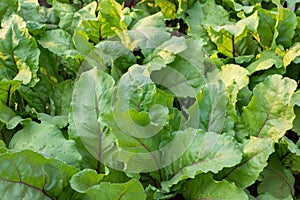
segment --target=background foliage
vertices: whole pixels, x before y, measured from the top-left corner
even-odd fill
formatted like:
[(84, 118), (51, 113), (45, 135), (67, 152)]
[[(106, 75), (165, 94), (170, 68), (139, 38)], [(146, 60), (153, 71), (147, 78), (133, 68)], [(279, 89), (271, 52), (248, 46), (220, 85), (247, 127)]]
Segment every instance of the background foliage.
[[(300, 66), (300, 13), (298, 0), (279, 1), (275, 0), (152, 0), (132, 1), (127, 8), (122, 0), (0, 0), (0, 185), (0, 199), (142, 199), (300, 199), (300, 93), (299, 88)], [(148, 153), (161, 148), (179, 135), (183, 144), (190, 144), (189, 148), (173, 163), (148, 172), (142, 170), (148, 163), (140, 163), (137, 168), (135, 158), (119, 157), (125, 172), (113, 169), (102, 163), (99, 156), (110, 143), (100, 140), (105, 133), (111, 135), (118, 148), (140, 153)], [(142, 126), (150, 125), (149, 130), (163, 129), (151, 138), (137, 140), (134, 136), (124, 135), (112, 118), (115, 110), (110, 103), (116, 90), (121, 94), (116, 101), (119, 109), (133, 117), (134, 122)], [(191, 99), (188, 92), (176, 96), (156, 83), (162, 78), (171, 86), (175, 77), (161, 77), (167, 67), (177, 70), (193, 88), (196, 95)], [(83, 143), (82, 138), (90, 140), (101, 147), (94, 152), (88, 151)], [(88, 100), (75, 98), (74, 94), (84, 94), (94, 98)], [(121, 121), (126, 125), (132, 124), (125, 116)], [(155, 104), (161, 106), (154, 111), (149, 108)], [(85, 110), (75, 110), (83, 102)], [(195, 113), (198, 118), (194, 121), (189, 113)], [(76, 126), (81, 121), (90, 123)], [(126, 108), (121, 102), (130, 102)], [(72, 118), (79, 113), (81, 118)], [(91, 130), (95, 130), (97, 134), (92, 134)], [(153, 157), (154, 161), (162, 157)]]

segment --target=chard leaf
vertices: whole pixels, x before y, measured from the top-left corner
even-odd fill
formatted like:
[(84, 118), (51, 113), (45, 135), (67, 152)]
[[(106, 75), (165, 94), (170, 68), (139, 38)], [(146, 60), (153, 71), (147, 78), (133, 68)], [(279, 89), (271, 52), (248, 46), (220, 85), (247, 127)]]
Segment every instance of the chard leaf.
[(257, 198), (257, 199), (262, 200), (293, 200), (292, 196), (289, 196), (285, 198), (277, 198), (270, 193), (267, 192), (267, 193), (260, 194)]
[(38, 81), (37, 72), (39, 67), (38, 67), (40, 51), (34, 38), (29, 34), (25, 23), (22, 18), (17, 15), (13, 15), (8, 19), (2, 22), (3, 29), (0, 29), (0, 66), (0, 78), (19, 80), (25, 85), (34, 86)]
[(39, 112), (45, 112), (45, 106), (42, 100), (40, 95), (35, 91), (31, 88), (24, 86), (20, 86), (18, 89), (19, 92), (21, 97), (26, 100), (27, 104), (36, 111)]
[[(196, 97), (196, 103), (189, 108), (189, 113), (192, 113), (196, 115), (191, 115), (187, 123), (189, 126), (207, 131), (208, 132), (222, 133), (224, 126), (226, 118), (226, 106), (227, 102), (225, 89), (224, 84), (220, 81), (221, 82), (208, 84), (201, 87), (199, 94)], [(199, 117), (199, 119), (196, 118)]]
[(292, 39), (295, 33), (295, 30), (297, 26), (297, 19), (295, 13), (288, 9), (284, 8), (281, 5), (279, 8), (278, 6), (277, 25), (278, 35), (276, 39), (276, 43), (279, 44), (283, 45), (285, 47), (290, 47), (293, 43), (292, 44)]
[(283, 63), (284, 67), (286, 67), (299, 56), (300, 56), (300, 43), (296, 43), (295, 45), (288, 50), (287, 51), (284, 56), (283, 59)]
[(1, 102), (8, 105), (10, 104), (10, 99), (11, 97), (21, 84), (21, 81), (13, 80), (10, 81), (6, 80), (1, 80), (0, 83), (0, 102)]
[(262, 181), (258, 186), (258, 193), (262, 194), (264, 193), (268, 193), (272, 194), (275, 198), (282, 199), (290, 197), (288, 196), (293, 196), (295, 191), (293, 186), (295, 182), (295, 179), (290, 169), (283, 168), (278, 157), (274, 155), (269, 159), (268, 163), (269, 163), (262, 173)]
[(186, 199), (236, 199), (247, 200), (248, 198), (247, 194), (240, 188), (236, 187), (234, 183), (224, 180), (220, 181), (216, 181), (212, 178), (212, 174), (207, 173), (209, 174), (203, 174), (199, 175), (194, 179), (187, 182), (184, 186), (184, 191), (183, 193)]
[(0, 140), (0, 154), (8, 152), (7, 151), (6, 145), (3, 140)]
[(35, 122), (30, 122), (25, 124), (24, 128), (17, 132), (13, 137), (10, 143), (10, 148), (21, 150), (29, 149), (42, 154), (46, 157), (54, 158), (58, 160), (62, 161), (70, 165), (79, 166), (81, 160), (81, 156), (76, 148), (74, 140), (66, 140), (63, 136), (61, 132), (56, 126), (46, 122), (39, 124)]
[(132, 30), (136, 30), (145, 28), (150, 27), (160, 27), (164, 28), (165, 26), (164, 18), (162, 13), (160, 12), (157, 13), (146, 17), (145, 17), (138, 21), (131, 29)]
[(115, 83), (112, 77), (104, 72), (98, 70), (95, 68), (91, 70), (83, 73), (82, 73), (74, 87), (73, 96), (71, 105), (73, 110), (72, 115), (74, 121), (74, 125), (81, 142), (90, 153), (92, 155), (98, 160), (97, 171), (101, 170), (100, 169), (100, 164), (103, 158), (110, 149), (110, 146), (113, 142), (109, 137), (105, 136), (107, 127), (103, 122), (102, 124), (102, 118), (105, 113), (111, 111), (112, 101), (112, 95), (115, 89)]
[(189, 148), (179, 159), (175, 161), (169, 166), (163, 169), (168, 176), (168, 180), (164, 181), (161, 183), (163, 190), (168, 191), (170, 187), (174, 185), (183, 180), (190, 178), (194, 178), (196, 174), (210, 172), (216, 173), (225, 167), (230, 167), (235, 165), (239, 163), (243, 157), (238, 144), (231, 136), (221, 135), (211, 132), (204, 133), (203, 131), (199, 130), (196, 135), (193, 139), (193, 142)]
[(23, 122), (30, 121), (30, 119), (24, 119), (20, 116), (15, 113), (12, 109), (8, 107), (4, 104), (1, 101), (0, 103), (0, 108), (1, 112), (0, 117), (0, 122), (5, 123), (8, 130), (9, 129), (15, 129), (18, 124)]
[(75, 58), (79, 53), (73, 48), (75, 48), (70, 34), (66, 32), (61, 29), (54, 29), (56, 30), (52, 30), (46, 31), (46, 32), (38, 41), (40, 45), (41, 45), (45, 48), (48, 49), (55, 54), (59, 56), (65, 56), (67, 59), (68, 57)]
[(52, 158), (48, 159), (37, 153), (27, 150), (21, 152), (0, 154), (1, 167), (0, 170), (0, 194), (3, 200), (16, 199), (20, 199), (29, 200), (34, 199), (41, 200), (45, 199), (50, 200), (54, 198), (57, 198), (68, 185), (72, 175), (78, 171), (76, 168), (69, 166), (62, 162), (56, 160)]
[(76, 32), (84, 33), (92, 42), (96, 44), (99, 43), (101, 38), (99, 38), (100, 32), (99, 28), (100, 24), (98, 20), (96, 19), (88, 19), (84, 20), (81, 20), (78, 25), (76, 29), (74, 34), (76, 34)]
[(71, 5), (66, 3), (61, 3), (57, 1), (54, 1), (53, 6), (54, 13), (60, 18), (59, 27), (64, 30), (71, 34), (73, 34), (76, 28), (80, 22), (82, 20), (91, 19), (95, 19), (96, 15), (95, 16), (97, 5), (95, 1), (85, 6), (76, 12), (75, 8)]
[(292, 95), (296, 88), (296, 82), (288, 78), (283, 78), (279, 75), (273, 75), (267, 77), (264, 82), (261, 83), (256, 86), (253, 91), (253, 96), (250, 102), (247, 106), (243, 108), (242, 118), (242, 122), (245, 130), (249, 131), (249, 135), (262, 138), (271, 138), (273, 142), (277, 142), (285, 133), (285, 131), (290, 129), (292, 126), (293, 120), (295, 116), (293, 112), (293, 107), (290, 103)]
[(41, 23), (45, 23), (49, 20), (51, 19), (50, 14), (47, 13), (47, 9), (44, 7), (40, 7), (39, 4), (38, 0), (30, 0), (32, 1), (24, 0), (19, 0), (18, 3), (19, 3), (18, 8), (18, 15), (22, 17), (26, 22), (28, 21)]
[(275, 24), (276, 26), (276, 13), (269, 11), (271, 10), (259, 9), (258, 12), (259, 20), (259, 24), (257, 30), (257, 31), (259, 35), (259, 40), (261, 44), (265, 47), (271, 47), (272, 44), (274, 39), (274, 34), (276, 31)]
[[(74, 175), (71, 181), (71, 185), (73, 189), (79, 192), (88, 195), (89, 199), (104, 200), (110, 199), (111, 200), (117, 200), (121, 199), (128, 200), (137, 199), (142, 200), (146, 200), (146, 195), (143, 188), (142, 184), (136, 179), (132, 179), (125, 183), (119, 183), (101, 182), (97, 184), (97, 180), (101, 180), (102, 175), (96, 174), (92, 177), (93, 172), (85, 170)], [(90, 185), (84, 185), (88, 178), (92, 179), (92, 181), (87, 183)], [(96, 180), (94, 179), (96, 176)]]
[(263, 170), (267, 164), (267, 161), (271, 153), (274, 151), (271, 139), (264, 139), (252, 137), (251, 136), (250, 140), (246, 141), (244, 145), (243, 154), (243, 158), (241, 162), (237, 165), (231, 168), (225, 169), (217, 176), (221, 179), (225, 179), (229, 181), (233, 182), (239, 187), (245, 188), (253, 184), (257, 179), (259, 175)]
[(174, 19), (176, 16), (176, 7), (175, 3), (169, 0), (155, 0), (155, 4), (156, 3), (158, 7), (160, 7), (162, 13), (166, 19)]
[(299, 173), (300, 171), (300, 143), (298, 139), (298, 142), (296, 144), (292, 141), (290, 140), (286, 137), (284, 137), (280, 144), (280, 159), (284, 167), (289, 168), (294, 172), (292, 173)]
[(61, 115), (67, 116), (69, 113), (72, 96), (74, 82), (70, 80), (67, 80), (54, 85), (53, 86), (53, 90), (50, 97), (53, 102), (53, 104), (51, 107), (52, 114)]
[(263, 70), (270, 69), (274, 64), (276, 68), (280, 68), (283, 66), (282, 59), (273, 51), (264, 51), (258, 56), (260, 56), (257, 60), (251, 63), (247, 68), (249, 70), (250, 74), (252, 74), (258, 71)]
[(8, 17), (11, 16), (12, 13), (17, 11), (18, 5), (18, 0), (0, 0), (0, 21), (4, 20), (3, 19)]
[(99, 11), (100, 33), (102, 38), (107, 38), (107, 37), (116, 35), (116, 32), (126, 30), (127, 28), (124, 22), (120, 21), (123, 16), (121, 5), (117, 2), (113, 0), (103, 0), (97, 3), (100, 11)]
[(222, 6), (218, 5), (216, 5), (215, 1), (211, 0), (209, 0), (205, 2), (207, 3), (201, 4), (200, 2), (196, 2), (187, 12), (189, 16), (187, 17), (186, 21), (189, 27), (188, 34), (193, 37), (195, 38), (199, 38), (203, 39), (208, 43), (204, 46), (210, 50), (215, 49), (215, 45), (211, 42), (210, 43), (210, 38), (207, 32), (209, 26), (220, 25), (220, 26), (229, 23), (229, 14)]
[(227, 88), (237, 82), (238, 88), (240, 90), (248, 85), (249, 81), (249, 72), (244, 68), (238, 65), (232, 64), (229, 64), (222, 66), (219, 75), (218, 75), (223, 82), (226, 88)]

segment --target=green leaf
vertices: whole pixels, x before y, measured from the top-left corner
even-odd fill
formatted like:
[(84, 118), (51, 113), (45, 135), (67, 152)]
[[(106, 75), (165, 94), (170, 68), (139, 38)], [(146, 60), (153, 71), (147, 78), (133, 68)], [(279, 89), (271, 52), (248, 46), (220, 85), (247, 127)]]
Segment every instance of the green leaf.
[[(83, 181), (74, 178), (73, 180), (72, 178), (72, 188), (77, 191), (80, 192), (84, 193), (91, 199), (101, 200), (105, 200), (109, 199), (114, 200), (122, 199), (127, 200), (137, 199), (142, 200), (146, 200), (146, 195), (144, 192), (144, 190), (142, 185), (139, 181), (135, 179), (131, 179), (131, 180), (125, 183), (120, 183), (100, 182), (99, 184), (92, 186), (92, 184), (89, 188), (84, 191), (82, 190), (82, 186), (80, 187), (76, 187), (79, 185), (84, 183), (76, 183), (76, 181)], [(85, 170), (85, 174), (89, 173), (90, 176), (92, 172), (86, 171)], [(96, 181), (94, 180), (93, 179), (92, 183)]]
[(211, 0), (209, 0), (205, 2), (207, 3), (201, 4), (200, 2), (196, 2), (188, 11), (187, 9), (188, 16), (186, 19), (186, 21), (189, 27), (188, 34), (194, 38), (199, 38), (203, 39), (208, 43), (204, 46), (209, 50), (213, 50), (215, 49), (215, 45), (210, 41), (210, 38), (207, 32), (207, 31), (210, 26), (219, 25), (223, 25), (229, 23), (229, 15), (227, 11), (221, 6), (220, 5), (216, 5), (215, 1)]
[(27, 150), (21, 152), (0, 154), (0, 160), (1, 164), (0, 171), (0, 194), (3, 200), (18, 199), (30, 200), (34, 199), (41, 200), (45, 199), (50, 200), (59, 196), (68, 185), (72, 175), (76, 173), (77, 169), (54, 159), (47, 159), (37, 153)]
[(165, 23), (163, 15), (161, 12), (158, 12), (158, 13), (145, 17), (138, 21), (131, 29), (135, 30), (142, 29), (149, 27), (160, 27), (164, 28), (165, 27)]
[(245, 126), (244, 129), (250, 132), (248, 134), (256, 137), (267, 138), (271, 138), (275, 142), (284, 135), (286, 130), (289, 130), (292, 126), (293, 120), (295, 116), (293, 112), (293, 107), (290, 103), (292, 94), (296, 88), (296, 82), (288, 78), (284, 78), (279, 75), (273, 75), (267, 77), (264, 82), (261, 83), (256, 86), (253, 91), (253, 96), (248, 106), (243, 109), (242, 120)]
[(74, 45), (72, 41), (71, 35), (61, 29), (54, 29), (56, 30), (52, 30), (46, 31), (46, 32), (38, 41), (40, 45), (41, 45), (45, 48), (48, 49), (55, 54), (59, 56), (64, 56), (67, 58), (69, 57), (74, 58), (80, 53), (75, 50), (75, 49)]
[(3, 140), (0, 140), (0, 154), (8, 152), (7, 151), (6, 145)]
[[(100, 22), (96, 19), (87, 19), (85, 20), (81, 20), (78, 25), (76, 29), (74, 34), (76, 34), (76, 32), (78, 32), (86, 35), (92, 42), (96, 44), (99, 43), (101, 38), (99, 38), (100, 34), (99, 25), (100, 27)], [(76, 47), (76, 43), (74, 41), (74, 43)], [(80, 49), (80, 46), (79, 47)]]
[(31, 86), (34, 86), (38, 81), (37, 75), (40, 51), (37, 46), (35, 39), (29, 35), (26, 25), (22, 18), (16, 15), (12, 15), (9, 19), (3, 21), (2, 23), (3, 29), (0, 29), (0, 65), (2, 66), (0, 69), (0, 79), (5, 78), (9, 80), (13, 79), (22, 81), (23, 84)]
[(122, 9), (120, 4), (113, 0), (103, 0), (97, 3), (100, 10), (99, 12), (100, 32), (102, 38), (106, 38), (110, 36), (116, 35), (116, 31), (120, 31), (125, 30), (127, 29), (125, 23), (120, 20), (123, 16), (123, 14)]
[(300, 134), (300, 108), (299, 106), (295, 106), (294, 109), (294, 113), (295, 111), (296, 118), (294, 119), (293, 126), (292, 130), (296, 132), (299, 136)]
[(63, 3), (59, 3), (61, 2), (54, 1), (53, 6), (54, 13), (60, 18), (59, 25), (60, 28), (66, 31), (71, 34), (73, 34), (76, 28), (80, 22), (81, 20), (94, 19), (96, 18), (96, 14), (95, 16), (97, 6), (97, 2), (93, 2), (85, 6), (79, 10), (78, 11), (71, 5), (67, 3), (69, 2)]
[(54, 85), (53, 86), (53, 90), (51, 94), (51, 100), (53, 101), (53, 105), (51, 107), (51, 112), (56, 115), (63, 115), (67, 116), (69, 114), (70, 106), (72, 98), (73, 88), (74, 82), (71, 80), (67, 80)]
[(236, 187), (237, 186), (233, 183), (225, 180), (220, 181), (216, 181), (212, 178), (212, 174), (207, 174), (199, 175), (194, 179), (187, 182), (184, 186), (183, 193), (186, 199), (234, 199), (247, 200), (248, 198), (247, 194), (240, 188)]
[(49, 19), (49, 21), (51, 20), (51, 16), (46, 12), (48, 11), (45, 7), (41, 7), (39, 4), (38, 0), (30, 0), (32, 1), (24, 0), (19, 0), (18, 3), (19, 3), (18, 10), (18, 15), (22, 17), (26, 22), (29, 21), (42, 23), (46, 23)]
[(279, 44), (283, 45), (286, 48), (290, 47), (293, 43), (292, 40), (295, 33), (295, 30), (297, 26), (297, 21), (296, 14), (290, 10), (282, 7), (277, 8), (279, 9), (277, 17), (277, 23), (278, 35), (276, 39), (276, 43)]
[(280, 147), (278, 151), (280, 154), (281, 159), (280, 157), (281, 162), (285, 168), (290, 168), (293, 172), (294, 173), (299, 173), (300, 171), (300, 143), (298, 139), (298, 142), (296, 144), (292, 141), (286, 137), (283, 137), (283, 139), (280, 143), (281, 146)]
[(112, 102), (111, 97), (115, 89), (115, 83), (112, 77), (106, 73), (98, 70), (95, 68), (91, 70), (83, 73), (82, 73), (79, 78), (74, 87), (73, 96), (71, 105), (73, 110), (72, 115), (74, 121), (75, 129), (82, 143), (87, 149), (98, 161), (100, 163), (102, 156), (108, 153), (105, 151), (109, 151), (112, 140), (108, 137), (105, 137), (105, 131), (107, 127), (106, 125), (102, 123), (101, 117), (107, 112), (111, 111)]
[(245, 142), (243, 150), (243, 158), (241, 162), (237, 165), (231, 168), (225, 169), (220, 173), (218, 174), (218, 178), (227, 180), (235, 183), (239, 187), (245, 188), (253, 184), (257, 179), (259, 175), (263, 170), (267, 164), (267, 161), (271, 153), (274, 151), (271, 139), (264, 139), (252, 137), (251, 136), (250, 140), (246, 141)]
[(282, 199), (287, 198), (294, 195), (294, 187), (295, 180), (292, 173), (289, 169), (285, 169), (281, 164), (279, 158), (277, 158), (275, 154), (274, 156), (270, 157), (269, 161), (269, 165), (266, 167), (262, 173), (262, 181), (258, 186), (258, 192), (259, 194), (268, 193), (272, 194), (275, 198)]
[(262, 53), (257, 56), (259, 56), (257, 60), (251, 63), (247, 68), (249, 70), (250, 74), (252, 74), (258, 71), (263, 70), (270, 69), (274, 64), (276, 68), (280, 68), (283, 66), (282, 59), (273, 51), (263, 51)]
[(30, 121), (30, 119), (24, 119), (20, 116), (15, 113), (12, 109), (8, 107), (4, 104), (1, 101), (0, 104), (0, 111), (1, 109), (0, 118), (0, 122), (5, 123), (7, 128), (8, 129), (12, 129), (16, 128), (16, 126), (20, 123), (27, 122), (25, 121)]
[(18, 89), (19, 92), (21, 97), (25, 100), (26, 100), (27, 104), (28, 105), (33, 109), (38, 112), (45, 112), (45, 108), (46, 109), (43, 101), (39, 93), (36, 92), (31, 88), (24, 86), (20, 86)]
[(78, 192), (83, 193), (84, 193), (90, 188), (100, 183), (101, 180), (108, 174), (98, 174), (95, 170), (89, 169), (85, 169), (73, 175), (70, 181), (70, 184), (72, 188)]
[(249, 81), (249, 72), (244, 68), (238, 65), (232, 64), (228, 64), (221, 67), (221, 72), (220, 70), (219, 76), (223, 82), (226, 88), (227, 88), (237, 82), (238, 88), (240, 90), (248, 85)]
[(297, 43), (292, 46), (294, 47), (292, 47), (288, 50), (287, 51), (284, 56), (283, 59), (283, 63), (284, 67), (286, 67), (299, 56), (300, 56), (300, 43)]
[(17, 132), (13, 137), (10, 143), (10, 148), (21, 150), (29, 149), (42, 154), (46, 157), (54, 158), (58, 160), (62, 161), (70, 165), (79, 166), (81, 160), (81, 156), (76, 148), (74, 141), (70, 140), (66, 140), (63, 136), (61, 132), (55, 125), (45, 122), (39, 124), (35, 122), (30, 122), (27, 124), (25, 124), (24, 128)]
[(60, 129), (67, 127), (68, 123), (68, 117), (66, 116), (51, 116), (44, 113), (37, 113), (37, 117), (40, 121), (52, 124), (56, 126)]
[(269, 11), (271, 10), (259, 9), (258, 12), (259, 19), (259, 23), (257, 31), (259, 35), (259, 42), (265, 47), (271, 47), (272, 44), (274, 39), (274, 34), (276, 30), (275, 26), (276, 24), (276, 13)]
[(17, 11), (18, 5), (18, 0), (0, 0), (0, 22), (5, 18), (9, 17), (13, 13)]
[(226, 167), (230, 167), (235, 165), (239, 163), (243, 157), (238, 144), (231, 136), (221, 135), (211, 132), (204, 133), (203, 131), (199, 130), (196, 135), (193, 139), (193, 143), (179, 159), (175, 161), (169, 166), (163, 169), (167, 175), (168, 175), (169, 179), (161, 183), (163, 189), (169, 192), (169, 188), (179, 182), (188, 178), (194, 178), (196, 174), (210, 172), (216, 173), (222, 169)]
[(292, 196), (289, 196), (285, 198), (278, 198), (274, 197), (271, 193), (262, 193), (264, 194), (260, 194), (257, 198), (257, 199), (262, 200), (293, 200)]
[(187, 23), (189, 24), (190, 28), (190, 33), (193, 34), (197, 34), (198, 31), (201, 31), (202, 27), (200, 26), (204, 26), (206, 29), (208, 26), (219, 25), (223, 25), (229, 23), (229, 15), (227, 11), (221, 6), (216, 4), (214, 0), (209, 0), (202, 4), (200, 2), (196, 2), (188, 11), (189, 17), (187, 17)]
[(1, 80), (0, 83), (0, 101), (5, 104), (9, 105), (11, 97), (21, 84), (21, 81), (13, 80), (10, 81), (6, 80)]
[(155, 0), (155, 4), (156, 3), (158, 7), (160, 7), (162, 13), (166, 19), (174, 19), (176, 16), (176, 6), (174, 2), (173, 0), (173, 2), (169, 0)]
[[(196, 99), (196, 103), (189, 108), (189, 113), (193, 113), (196, 115), (191, 115), (188, 120), (186, 124), (195, 128), (199, 128), (208, 132), (213, 132), (221, 134), (223, 130), (225, 123), (227, 110), (226, 112), (226, 106), (227, 102), (225, 89), (224, 85), (221, 81), (216, 83), (204, 85), (200, 90), (199, 94), (197, 94)], [(199, 119), (196, 118), (199, 117)]]
[(297, 90), (293, 95), (291, 100), (291, 104), (296, 105), (300, 107), (300, 90)]

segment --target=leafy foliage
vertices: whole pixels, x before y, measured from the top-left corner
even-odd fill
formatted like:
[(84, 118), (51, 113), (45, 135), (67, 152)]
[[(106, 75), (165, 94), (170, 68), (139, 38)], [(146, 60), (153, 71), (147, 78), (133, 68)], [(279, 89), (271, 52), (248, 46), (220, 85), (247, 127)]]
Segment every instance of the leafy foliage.
[(300, 25), (299, 1), (261, 0), (257, 1), (211, 0), (145, 0), (141, 1), (105, 0), (0, 0), (0, 199), (56, 199), (60, 200), (71, 199), (239, 199), (300, 199), (300, 94), (299, 90), (300, 74)]

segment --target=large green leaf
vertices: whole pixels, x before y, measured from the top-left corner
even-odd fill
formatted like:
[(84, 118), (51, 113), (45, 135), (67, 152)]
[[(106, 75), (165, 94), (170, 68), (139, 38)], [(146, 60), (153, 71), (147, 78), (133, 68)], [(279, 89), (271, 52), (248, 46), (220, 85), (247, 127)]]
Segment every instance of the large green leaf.
[(196, 135), (193, 139), (193, 143), (179, 159), (175, 161), (169, 166), (163, 169), (169, 178), (161, 183), (163, 189), (169, 192), (169, 188), (174, 185), (183, 180), (190, 178), (194, 178), (197, 174), (201, 173), (205, 173), (210, 171), (216, 173), (222, 169), (226, 167), (230, 167), (235, 165), (239, 163), (242, 158), (242, 154), (239, 146), (237, 142), (235, 142), (231, 136), (221, 135), (211, 132), (204, 133), (203, 131), (199, 130)]
[(50, 200), (58, 197), (68, 185), (72, 175), (76, 173), (78, 170), (52, 158), (48, 159), (37, 153), (27, 150), (21, 152), (0, 154), (1, 167), (0, 168), (0, 193), (3, 200), (19, 199), (30, 200), (34, 199), (41, 200), (45, 199)]
[(231, 168), (225, 169), (220, 173), (219, 173), (218, 177), (233, 182), (240, 187), (245, 188), (253, 184), (257, 179), (259, 175), (263, 170), (267, 163), (269, 156), (274, 150), (272, 146), (272, 141), (269, 139), (264, 139), (252, 137), (251, 136), (250, 140), (245, 142), (243, 152), (243, 158), (241, 162), (237, 165)]
[(63, 136), (60, 130), (54, 125), (46, 122), (39, 124), (35, 122), (30, 122), (24, 126), (24, 128), (17, 132), (13, 137), (10, 143), (10, 148), (21, 150), (29, 149), (36, 152), (40, 153), (47, 157), (51, 157), (64, 162), (70, 165), (79, 166), (81, 160), (81, 156), (76, 148), (74, 140), (66, 140)]
[(11, 80), (11, 79), (18, 80), (22, 81), (24, 85), (34, 86), (38, 80), (37, 75), (40, 51), (34, 38), (29, 34), (25, 23), (22, 18), (17, 15), (13, 15), (8, 19), (2, 22), (3, 29), (0, 29), (0, 66), (0, 79), (5, 78)]
[(204, 175), (199, 175), (194, 179), (187, 182), (184, 186), (183, 193), (186, 199), (190, 200), (197, 199), (232, 199), (247, 200), (248, 198), (247, 194), (240, 188), (236, 187), (234, 183), (226, 181), (227, 180), (220, 181), (216, 181), (212, 178), (212, 174), (202, 174)]
[(249, 131), (249, 135), (257, 137), (266, 138), (271, 138), (275, 142), (284, 135), (286, 130), (292, 128), (293, 124), (293, 120), (295, 116), (293, 112), (293, 107), (290, 102), (292, 95), (296, 88), (296, 82), (288, 78), (284, 78), (279, 75), (273, 75), (267, 77), (264, 82), (261, 83), (256, 86), (253, 91), (253, 96), (249, 104), (243, 109), (242, 118), (245, 130)]
[(72, 102), (72, 113), (75, 127), (74, 127), (82, 143), (87, 149), (98, 161), (98, 166), (97, 170), (100, 170), (100, 162), (104, 155), (110, 150), (110, 146), (113, 142), (110, 138), (105, 136), (107, 127), (106, 125), (102, 123), (101, 117), (107, 112), (111, 111), (112, 102), (111, 97), (115, 89), (115, 83), (112, 77), (104, 72), (98, 70), (95, 68), (91, 70), (83, 73), (82, 73), (74, 87)]
[(143, 188), (141, 183), (137, 179), (132, 179), (125, 183), (117, 183), (103, 182), (101, 181), (106, 174), (98, 174), (92, 170), (83, 170), (74, 175), (71, 180), (71, 184), (72, 188), (78, 192), (88, 195), (88, 199), (103, 200), (111, 199), (112, 200), (117, 200), (121, 199), (128, 200), (137, 199), (142, 200), (146, 200), (146, 195)]
[(55, 54), (61, 56), (65, 56), (67, 59), (68, 57), (75, 58), (79, 53), (79, 52), (75, 50), (74, 43), (73, 45), (72, 39), (70, 34), (66, 32), (61, 29), (54, 29), (56, 30), (52, 30), (46, 31), (46, 32), (38, 41), (43, 47), (48, 49)]

